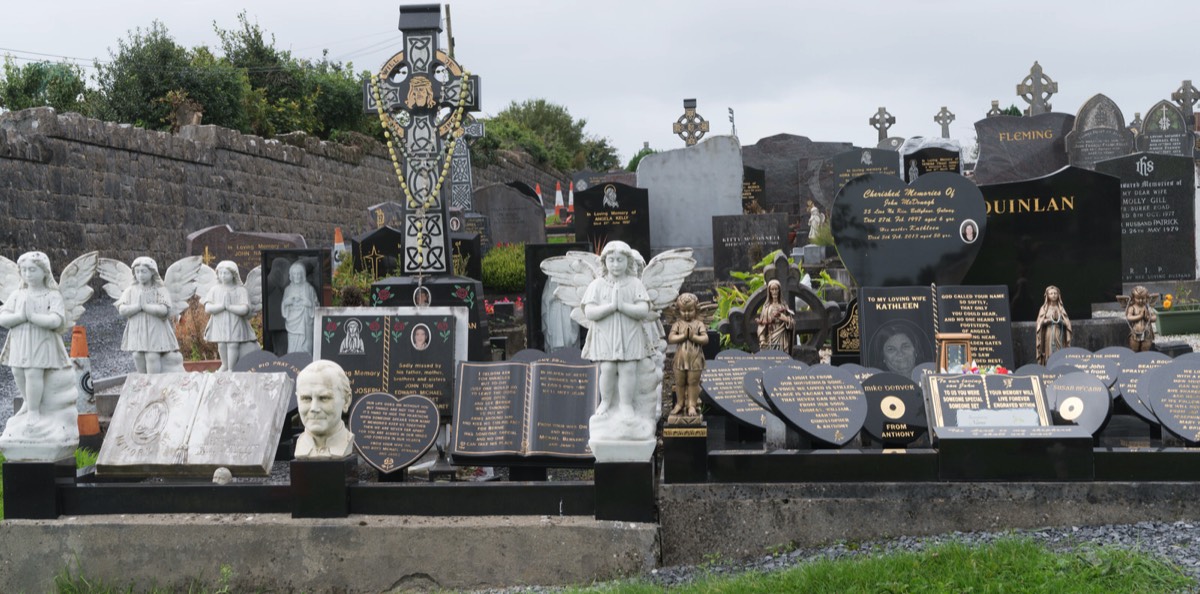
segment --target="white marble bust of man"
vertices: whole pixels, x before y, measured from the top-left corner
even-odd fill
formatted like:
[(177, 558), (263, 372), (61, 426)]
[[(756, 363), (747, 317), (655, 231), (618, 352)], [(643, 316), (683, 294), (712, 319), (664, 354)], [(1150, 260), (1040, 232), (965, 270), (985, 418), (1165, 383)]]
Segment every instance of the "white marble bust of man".
[(318, 360), (305, 367), (297, 376), (296, 388), (299, 414), (305, 430), (297, 439), (295, 450), (295, 459), (341, 459), (353, 453), (353, 436), (342, 421), (342, 415), (348, 411), (351, 401), (351, 389), (348, 377), (338, 364), (327, 360)]

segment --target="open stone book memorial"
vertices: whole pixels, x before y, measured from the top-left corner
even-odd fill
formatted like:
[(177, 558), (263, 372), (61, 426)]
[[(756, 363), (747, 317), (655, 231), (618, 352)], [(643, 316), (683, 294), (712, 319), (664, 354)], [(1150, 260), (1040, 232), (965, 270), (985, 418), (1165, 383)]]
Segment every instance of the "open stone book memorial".
[[(483, 121), (482, 80), (457, 61), (440, 5), (402, 5), (399, 50), (363, 81), (360, 111), (383, 131), (384, 145), (362, 136), (354, 146), (285, 134), (266, 140), (208, 124), (155, 133), (40, 108), (0, 114), (0, 203), (21, 214), (26, 193), (9, 200), (4, 180), (46, 180), (46, 221), (14, 216), (0, 236), (0, 347), (4, 416), (0, 592), (44, 591), (66, 558), (101, 573), (110, 559), (140, 587), (163, 575), (191, 576), (223, 554), (246, 560), (245, 590), (368, 592), (585, 582), (650, 572), (657, 564), (696, 564), (713, 555), (754, 559), (770, 549), (954, 531), (1185, 520), (1200, 516), (1200, 358), (1190, 346), (1200, 332), (1196, 190), (1195, 88), (1188, 81), (1130, 121), (1111, 97), (1094, 93), (1072, 116), (1048, 105), (1058, 87), (1036, 63), (1018, 89), (1029, 113), (945, 105), (920, 129), (882, 107), (856, 125), (866, 142), (815, 142), (787, 131), (747, 144), (700, 117), (691, 98), (677, 128), (684, 145), (645, 155), (633, 171), (553, 171), (492, 141), (507, 128)], [(159, 197), (186, 196), (168, 223), (120, 224), (119, 241), (105, 218)], [(153, 196), (130, 197), (123, 179), (135, 171)], [(955, 119), (974, 124), (977, 140), (952, 138)], [(75, 468), (80, 444), (98, 450), (96, 463)], [(554, 204), (539, 189), (559, 186)]]

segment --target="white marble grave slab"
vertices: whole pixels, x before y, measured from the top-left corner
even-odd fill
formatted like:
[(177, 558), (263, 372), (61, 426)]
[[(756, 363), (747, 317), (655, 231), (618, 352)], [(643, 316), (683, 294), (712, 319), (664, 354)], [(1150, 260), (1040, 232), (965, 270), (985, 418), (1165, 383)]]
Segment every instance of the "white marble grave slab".
[(166, 374), (131, 374), (126, 382), (99, 455), (97, 474), (113, 476), (158, 476), (210, 478), (217, 467), (227, 467), (236, 476), (267, 476), (273, 463), (279, 436), (293, 389), (293, 381), (284, 373), (170, 373)]

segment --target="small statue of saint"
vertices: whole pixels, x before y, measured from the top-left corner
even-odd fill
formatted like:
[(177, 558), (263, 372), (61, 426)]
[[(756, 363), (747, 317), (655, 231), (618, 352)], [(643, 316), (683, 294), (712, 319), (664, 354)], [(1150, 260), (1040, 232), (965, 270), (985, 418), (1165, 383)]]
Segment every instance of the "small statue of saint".
[(689, 417), (699, 417), (700, 391), (700, 377), (705, 365), (703, 348), (709, 341), (706, 327), (702, 321), (697, 319), (699, 299), (693, 293), (682, 293), (676, 300), (679, 318), (673, 323), (667, 338), (667, 343), (678, 345), (673, 364), (675, 375), (675, 403), (670, 415), (683, 415)]
[(773, 278), (767, 285), (768, 296), (766, 301), (761, 308), (757, 318), (759, 346), (760, 350), (776, 349), (790, 354), (792, 350), (792, 332), (794, 325), (794, 312), (787, 306), (782, 297), (782, 286), (779, 280)]
[(1139, 285), (1132, 290), (1129, 302), (1125, 309), (1125, 317), (1130, 329), (1129, 348), (1135, 352), (1149, 351), (1155, 336), (1153, 326), (1157, 319), (1157, 314), (1150, 303), (1151, 297), (1148, 290), (1143, 286)]
[(1036, 360), (1039, 365), (1045, 366), (1050, 355), (1057, 351), (1070, 346), (1073, 331), (1070, 320), (1062, 303), (1060, 290), (1056, 286), (1050, 285), (1044, 290), (1044, 302), (1039, 311), (1036, 321), (1035, 335)]

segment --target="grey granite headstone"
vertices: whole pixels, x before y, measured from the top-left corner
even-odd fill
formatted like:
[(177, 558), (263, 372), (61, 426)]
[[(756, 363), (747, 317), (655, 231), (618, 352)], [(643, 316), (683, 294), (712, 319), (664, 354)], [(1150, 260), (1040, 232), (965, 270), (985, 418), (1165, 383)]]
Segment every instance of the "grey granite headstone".
[(1069, 114), (1057, 113), (1045, 113), (1030, 117), (1004, 116), (990, 116), (974, 123), (979, 145), (979, 157), (974, 171), (975, 181), (981, 185), (1026, 180), (1048, 175), (1069, 164), (1066, 150), (1065, 137), (1074, 127), (1075, 117)]
[(199, 373), (131, 374), (125, 383), (97, 462), (97, 473), (101, 475), (147, 476), (154, 475), (207, 478), (219, 467), (225, 467), (240, 476), (267, 476), (274, 460), (278, 440), (295, 384), (286, 373), (271, 373)]
[(542, 207), (521, 192), (507, 185), (501, 184), (491, 184), (474, 192), (474, 205), (477, 212), (487, 217), (490, 227), (490, 239), (493, 244), (542, 243), (546, 242), (545, 215)]
[(1127, 155), (1133, 152), (1134, 146), (1133, 134), (1126, 127), (1124, 117), (1116, 103), (1103, 94), (1097, 94), (1084, 103), (1077, 114), (1073, 131), (1067, 134), (1066, 143), (1070, 164), (1074, 166), (1094, 170), (1097, 162)]
[(1121, 178), (1121, 229), (1122, 279), (1126, 282), (1148, 282), (1168, 280), (1191, 280), (1196, 277), (1197, 267), (1195, 208), (1195, 167), (1192, 158), (1154, 154), (1139, 153), (1097, 164), (1096, 171)]
[(1141, 127), (1141, 131), (1137, 138), (1138, 151), (1191, 158), (1194, 153), (1194, 133), (1189, 127), (1183, 113), (1173, 104), (1165, 100), (1157, 103), (1147, 111), (1147, 116)]
[(713, 265), (711, 222), (713, 216), (741, 214), (743, 168), (741, 151), (736, 138), (729, 136), (712, 136), (695, 146), (652, 154), (643, 158), (638, 167), (638, 186), (649, 191), (651, 216), (650, 221), (651, 256), (669, 249), (687, 247), (692, 248), (699, 267)]

